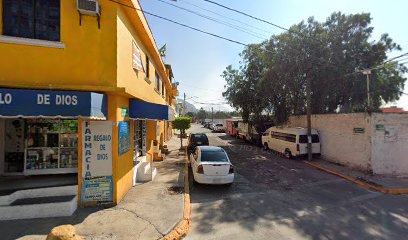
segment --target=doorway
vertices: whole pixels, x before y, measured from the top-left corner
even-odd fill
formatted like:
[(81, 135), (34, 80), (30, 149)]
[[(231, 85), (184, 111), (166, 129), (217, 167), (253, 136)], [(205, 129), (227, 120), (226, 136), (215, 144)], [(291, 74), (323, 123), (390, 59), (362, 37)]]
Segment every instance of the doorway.
[(19, 175), (23, 173), (24, 169), (24, 154), (25, 150), (24, 125), (24, 121), (21, 119), (4, 119), (0, 124), (2, 129), (0, 131), (0, 137), (3, 141), (1, 152), (3, 163), (3, 175)]

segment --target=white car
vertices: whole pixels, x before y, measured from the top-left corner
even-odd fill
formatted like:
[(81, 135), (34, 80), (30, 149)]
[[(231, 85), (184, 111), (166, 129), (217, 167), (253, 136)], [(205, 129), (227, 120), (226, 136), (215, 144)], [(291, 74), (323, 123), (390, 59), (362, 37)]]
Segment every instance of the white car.
[(214, 132), (224, 132), (225, 130), (224, 126), (222, 125), (224, 124), (216, 124), (213, 129)]
[(209, 146), (198, 146), (191, 155), (190, 158), (194, 181), (198, 183), (205, 184), (232, 184), (234, 180), (234, 169), (225, 150), (219, 147)]

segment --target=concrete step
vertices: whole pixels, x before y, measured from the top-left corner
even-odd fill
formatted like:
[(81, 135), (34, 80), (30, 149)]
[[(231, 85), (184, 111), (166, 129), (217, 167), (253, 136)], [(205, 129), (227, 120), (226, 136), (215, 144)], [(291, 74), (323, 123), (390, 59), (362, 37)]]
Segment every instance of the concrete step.
[(78, 190), (78, 185), (73, 185), (69, 186), (53, 187), (40, 188), (28, 189), (15, 191), (8, 195), (6, 195), (0, 196), (0, 206), (5, 206), (10, 205), (10, 204), (18, 199), (31, 198), (41, 197), (56, 196), (72, 195), (76, 195)]
[(56, 217), (71, 216), (77, 208), (77, 191), (78, 185), (72, 186), (43, 188), (20, 190), (9, 195), (0, 197), (1, 202), (0, 209), (0, 220), (30, 219), (35, 218)]

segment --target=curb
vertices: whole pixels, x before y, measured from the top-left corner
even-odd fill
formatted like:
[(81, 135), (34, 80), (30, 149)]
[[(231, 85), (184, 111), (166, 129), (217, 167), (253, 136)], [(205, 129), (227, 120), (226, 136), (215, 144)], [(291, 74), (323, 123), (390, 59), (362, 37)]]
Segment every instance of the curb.
[(408, 194), (408, 189), (390, 189), (381, 187), (365, 182), (359, 180), (350, 176), (339, 173), (321, 166), (312, 162), (305, 160), (303, 162), (318, 169), (329, 173), (345, 179), (365, 188), (370, 190), (375, 191), (386, 194), (397, 195), (404, 194)]
[(184, 204), (183, 217), (181, 221), (177, 224), (173, 230), (172, 230), (167, 234), (160, 239), (163, 240), (178, 240), (186, 236), (190, 228), (191, 224), (191, 207), (190, 202), (189, 181), (189, 173), (188, 164), (187, 147), (186, 150), (186, 157), (184, 171), (185, 172), (184, 177), (184, 191), (185, 189), (184, 198)]

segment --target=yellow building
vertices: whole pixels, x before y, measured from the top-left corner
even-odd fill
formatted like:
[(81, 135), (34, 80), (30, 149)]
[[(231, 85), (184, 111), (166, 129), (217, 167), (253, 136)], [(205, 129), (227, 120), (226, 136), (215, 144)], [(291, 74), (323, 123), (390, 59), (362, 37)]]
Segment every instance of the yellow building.
[(78, 1), (70, 0), (26, 1), (0, 0), (0, 176), (78, 173), (78, 202), (83, 205), (107, 202), (119, 203), (138, 177), (149, 181), (138, 173), (137, 166), (149, 164), (153, 159), (161, 160), (161, 148), (172, 134), (170, 122), (175, 114), (171, 106), (177, 92), (177, 86), (173, 81), (171, 66), (163, 63), (151, 31), (143, 13), (134, 9), (141, 9), (138, 0), (122, 0), (123, 5), (107, 0), (92, 1), (88, 0)]

